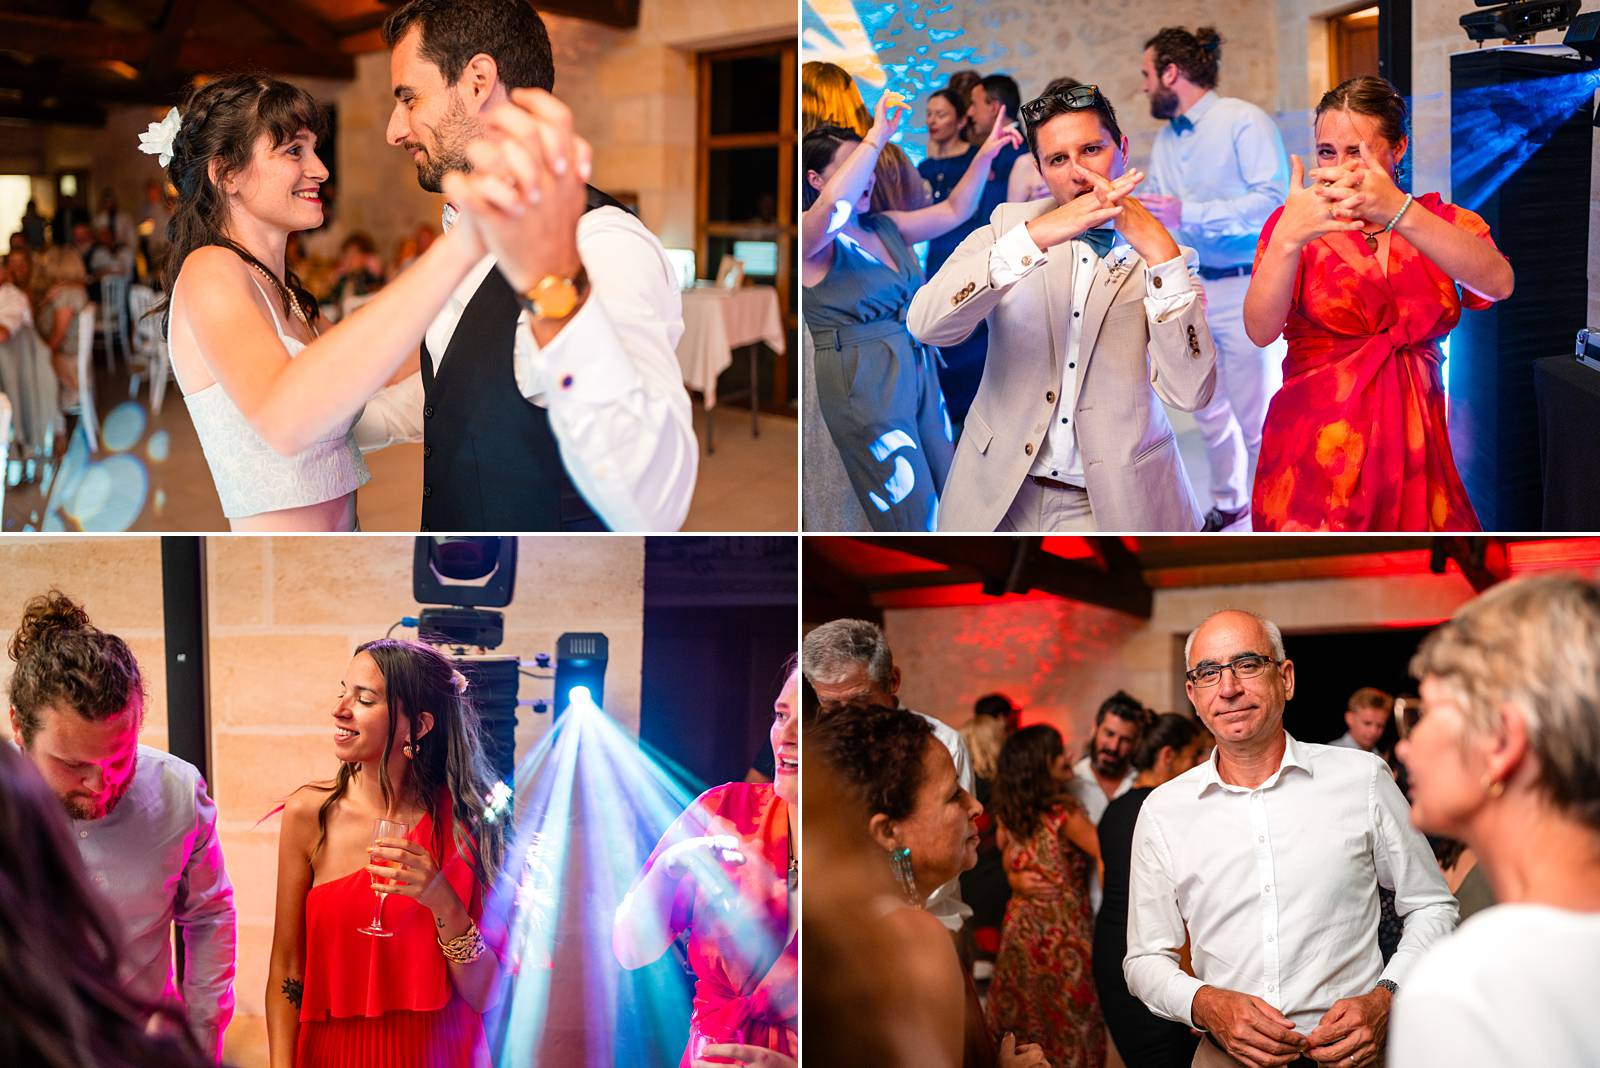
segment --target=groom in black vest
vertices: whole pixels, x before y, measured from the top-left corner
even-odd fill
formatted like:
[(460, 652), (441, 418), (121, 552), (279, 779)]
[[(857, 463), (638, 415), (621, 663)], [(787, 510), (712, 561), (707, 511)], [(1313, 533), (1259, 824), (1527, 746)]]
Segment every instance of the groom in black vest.
[[(528, 207), (530, 239), (503, 246), (468, 275), (424, 336), (419, 373), (375, 396), (356, 430), (363, 449), (420, 437), (423, 442), (422, 531), (675, 530), (682, 524), (693, 488), (699, 451), (674, 349), (683, 327), (675, 277), (658, 240), (612, 198), (587, 186), (568, 163), (556, 171), (565, 194)], [(423, 189), (441, 193), (447, 173), (472, 171), (486, 148), (484, 116), (518, 89), (552, 89), (554, 74), (550, 42), (542, 20), (525, 0), (409, 0), (385, 21), (395, 103), (386, 138), (412, 155)], [(455, 205), (445, 206), (445, 228), (456, 222)]]

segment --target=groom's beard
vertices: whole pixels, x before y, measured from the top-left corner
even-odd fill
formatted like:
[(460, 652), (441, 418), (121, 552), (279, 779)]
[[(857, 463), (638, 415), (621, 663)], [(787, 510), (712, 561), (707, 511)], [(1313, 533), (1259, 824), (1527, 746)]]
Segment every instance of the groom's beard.
[(443, 175), (453, 170), (465, 172), (472, 170), (466, 155), (466, 146), (477, 133), (475, 125), (468, 120), (465, 109), (454, 103), (436, 127), (423, 129), (432, 136), (432, 146), (419, 141), (403, 142), (402, 147), (408, 151), (420, 150), (424, 155), (416, 162), (419, 185), (428, 192), (441, 193)]

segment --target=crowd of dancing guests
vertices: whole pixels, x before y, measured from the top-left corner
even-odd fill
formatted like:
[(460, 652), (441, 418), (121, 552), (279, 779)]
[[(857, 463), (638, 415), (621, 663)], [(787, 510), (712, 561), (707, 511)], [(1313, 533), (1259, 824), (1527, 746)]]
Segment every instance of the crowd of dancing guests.
[[(12, 744), (0, 745), (0, 1039), (0, 1063), (64, 1068), (218, 1065), (235, 1003), (236, 911), (218, 830), (218, 810), (199, 771), (174, 755), (139, 743), (147, 693), (139, 663), (123, 639), (95, 627), (82, 607), (57, 590), (30, 600), (9, 645)], [(445, 654), (426, 644), (384, 638), (359, 645), (339, 684), (327, 771), (290, 794), (281, 809), (275, 918), (265, 994), (268, 1055), (272, 1068), (480, 1068), (491, 1063), (485, 1030), (510, 978), (504, 921), (485, 905), (507, 865), (508, 832), (466, 679)], [(773, 783), (720, 785), (705, 793), (667, 831), (616, 915), (596, 919), (615, 928), (616, 967), (641, 968), (682, 938), (697, 992), (687, 1016), (683, 1068), (719, 1063), (794, 1068), (797, 1048), (798, 675), (791, 665), (772, 712)], [(182, 948), (182, 970), (172, 965), (173, 927)]]
[(1285, 707), (1295, 692), (1294, 666), (1277, 625), (1253, 613), (1223, 609), (1201, 620), (1185, 642), (1184, 683), (1194, 713), (1156, 713), (1123, 691), (1101, 702), (1078, 761), (1054, 724), (1022, 724), (1024, 710), (1002, 694), (984, 696), (962, 728), (900, 703), (901, 675), (881, 627), (845, 618), (815, 627), (805, 637), (808, 862), (830, 878), (814, 881), (804, 920), (808, 971), (828, 981), (806, 984), (807, 1040), (824, 1057), (852, 1050), (876, 1062), (941, 1066), (1104, 1066), (1110, 1044), (1127, 1068), (1252, 1065), (1588, 1065), (1600, 1056), (1600, 1022), (1583, 1006), (1595, 989), (1600, 921), (1600, 586), (1572, 576), (1510, 580), (1469, 603), (1426, 639), (1410, 666), (1422, 693), (1396, 698), (1364, 686), (1347, 701), (1344, 735), (1318, 745), (1285, 729)]
[[(1514, 273), (1480, 217), (1429, 192), (1408, 193), (1409, 110), (1397, 88), (1379, 76), (1359, 76), (1328, 89), (1314, 110), (1314, 159), (1289, 158), (1276, 122), (1255, 103), (1218, 94), (1222, 40), (1212, 28), (1165, 27), (1146, 40), (1141, 59), (1145, 100), (1159, 127), (1147, 166), (1135, 166), (1113, 103), (1094, 82), (1058, 77), (1029, 100), (1011, 75), (962, 70), (913, 101), (887, 85), (870, 108), (845, 70), (822, 60), (804, 64), (801, 240), (808, 348), (807, 524), (813, 529), (934, 530), (1478, 530), (1478, 519), (1453, 462), (1446, 424), (1441, 343), (1463, 313), (1511, 296)], [(1191, 485), (1164, 409), (1192, 411), (1206, 450), (1205, 486)], [(915, 167), (902, 146), (901, 122), (917, 107), (928, 131)]]

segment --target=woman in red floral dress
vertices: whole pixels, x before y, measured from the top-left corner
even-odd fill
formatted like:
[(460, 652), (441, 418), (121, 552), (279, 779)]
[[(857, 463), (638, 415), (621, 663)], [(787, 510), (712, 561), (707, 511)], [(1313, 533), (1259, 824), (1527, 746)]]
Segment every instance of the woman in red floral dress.
[(1091, 968), (1092, 919), (1087, 875), (1099, 861), (1097, 833), (1078, 802), (1067, 792), (1072, 773), (1060, 734), (1050, 725), (1037, 725), (1019, 730), (1007, 740), (999, 758), (993, 797), (999, 842), (1008, 870), (1029, 870), (1045, 876), (1059, 892), (1052, 897), (1013, 895), (1007, 906), (995, 968), (988, 992), (988, 1018), (993, 1034), (1013, 1033), (1019, 1043), (1039, 1043), (1053, 1068), (1101, 1068), (1105, 1059), (1105, 1031)]
[(1263, 228), (1244, 308), (1246, 331), (1256, 344), (1266, 345), (1283, 333), (1288, 344), (1283, 383), (1268, 410), (1252, 503), (1254, 530), (1480, 530), (1478, 519), (1454, 465), (1448, 434), (1440, 342), (1457, 323), (1463, 307), (1478, 311), (1512, 294), (1513, 272), (1480, 217), (1431, 193), (1412, 198), (1398, 189), (1393, 176), (1407, 149), (1406, 105), (1394, 87), (1382, 78), (1363, 75), (1326, 93), (1316, 111), (1317, 161), (1305, 187), (1301, 159), (1293, 157), (1289, 197)]

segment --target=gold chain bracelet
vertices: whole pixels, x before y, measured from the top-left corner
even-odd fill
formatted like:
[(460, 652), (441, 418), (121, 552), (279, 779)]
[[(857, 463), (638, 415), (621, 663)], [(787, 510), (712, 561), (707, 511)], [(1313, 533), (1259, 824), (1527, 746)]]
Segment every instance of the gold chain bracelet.
[(437, 940), (440, 948), (447, 960), (456, 964), (472, 964), (485, 952), (486, 946), (476, 922), (469, 919), (469, 926), (466, 932), (447, 941), (441, 938)]

